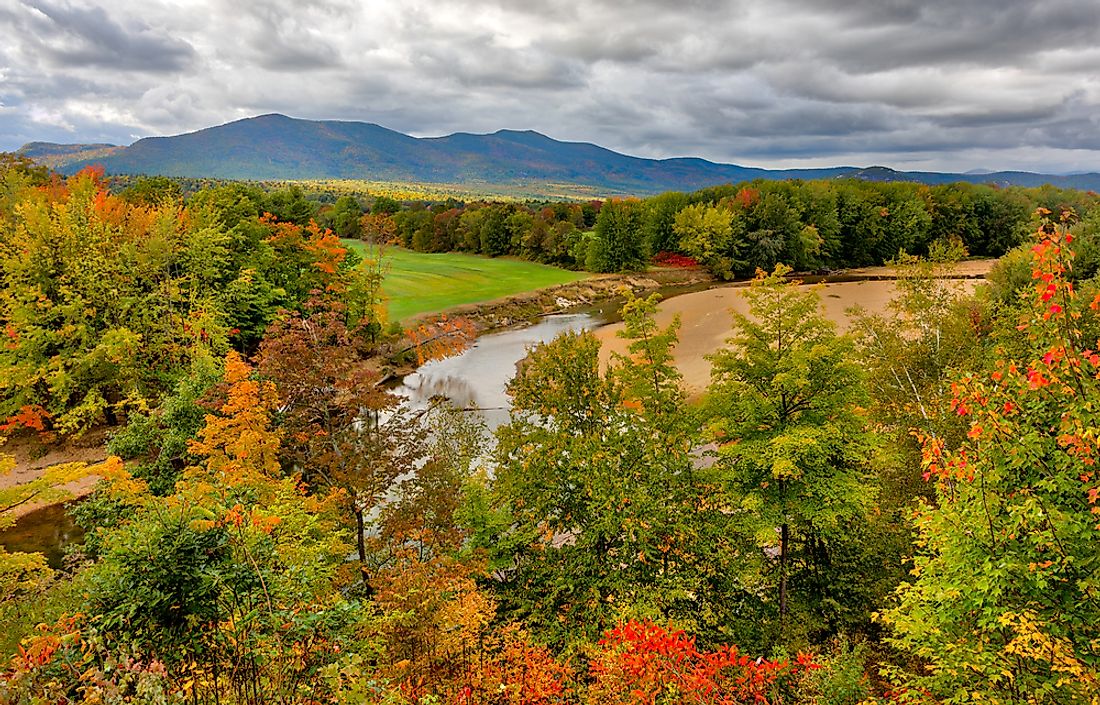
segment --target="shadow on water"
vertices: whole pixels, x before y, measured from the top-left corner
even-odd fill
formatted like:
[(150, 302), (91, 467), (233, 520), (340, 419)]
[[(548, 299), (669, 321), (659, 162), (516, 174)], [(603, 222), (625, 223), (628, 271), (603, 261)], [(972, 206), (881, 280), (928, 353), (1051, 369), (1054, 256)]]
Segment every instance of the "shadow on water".
[(84, 532), (75, 522), (68, 510), (72, 503), (47, 506), (28, 513), (17, 520), (15, 524), (0, 533), (0, 543), (8, 552), (43, 552), (51, 568), (61, 568), (67, 547), (77, 545), (83, 542)]

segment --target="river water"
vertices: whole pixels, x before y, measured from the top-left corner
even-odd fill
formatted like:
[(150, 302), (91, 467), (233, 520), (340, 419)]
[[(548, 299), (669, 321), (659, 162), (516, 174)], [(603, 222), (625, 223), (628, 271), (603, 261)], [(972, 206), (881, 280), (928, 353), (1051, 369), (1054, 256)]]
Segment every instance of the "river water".
[(508, 421), (509, 400), (506, 391), (507, 384), (515, 375), (518, 362), (524, 358), (531, 346), (551, 340), (561, 333), (593, 329), (603, 324), (605, 319), (600, 313), (576, 313), (547, 316), (533, 326), (480, 336), (471, 347), (459, 355), (427, 363), (412, 374), (405, 377), (397, 392), (409, 399), (414, 407), (425, 407), (433, 398), (444, 397), (460, 408), (479, 412), (491, 431)]

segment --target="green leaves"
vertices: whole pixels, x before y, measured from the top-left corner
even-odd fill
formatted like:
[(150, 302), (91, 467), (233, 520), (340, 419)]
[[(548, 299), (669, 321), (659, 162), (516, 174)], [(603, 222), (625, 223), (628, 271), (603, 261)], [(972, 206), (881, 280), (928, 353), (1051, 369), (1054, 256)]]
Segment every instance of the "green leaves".
[[(866, 397), (850, 339), (837, 335), (834, 325), (822, 315), (816, 293), (784, 279), (788, 269), (780, 266), (770, 275), (760, 272), (746, 293), (750, 315), (734, 315), (735, 335), (729, 339), (729, 347), (712, 356), (713, 376), (707, 414), (709, 435), (719, 446), (715, 475), (723, 484), (732, 505), (742, 507), (735, 520), (747, 535), (755, 537), (764, 553), (778, 552), (777, 600), (781, 618), (787, 610), (787, 574), (792, 571), (794, 598), (806, 608), (832, 600), (829, 581), (816, 578), (824, 572), (844, 570), (836, 556), (852, 527), (865, 521), (875, 503), (876, 490), (867, 473), (873, 440), (859, 409)], [(806, 583), (805, 575), (815, 576), (813, 583)]]

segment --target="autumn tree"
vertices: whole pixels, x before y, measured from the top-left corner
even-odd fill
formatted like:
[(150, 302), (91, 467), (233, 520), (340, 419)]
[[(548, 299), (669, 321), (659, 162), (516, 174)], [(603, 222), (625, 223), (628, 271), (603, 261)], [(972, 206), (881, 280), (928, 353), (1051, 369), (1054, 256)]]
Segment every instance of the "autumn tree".
[(1100, 621), (1100, 556), (1096, 428), (1100, 357), (1095, 333), (1086, 335), (1100, 305), (1100, 296), (1082, 295), (1068, 278), (1075, 260), (1066, 216), (1059, 222), (1043, 221), (1033, 244), (1031, 306), (1023, 320), (1002, 322), (1022, 345), (1001, 348), (995, 361), (952, 382), (949, 412), (969, 424), (966, 438), (956, 441), (927, 433), (923, 438), (923, 470), (935, 484), (936, 503), (923, 502), (917, 516), (918, 547), (911, 578), (898, 589), (896, 605), (881, 615), (892, 631), (892, 644), (927, 665), (917, 673), (895, 673), (901, 682), (942, 702), (1053, 703), (1093, 703), (1100, 696), (1099, 661), (1096, 626)]
[(281, 418), (288, 439), (282, 448), (287, 464), (313, 485), (322, 488), (341, 488), (356, 527), (359, 558), (364, 567), (368, 558), (365, 545), (366, 515), (380, 503), (398, 476), (412, 470), (419, 459), (423, 434), (397, 396), (381, 384), (378, 369), (369, 363), (369, 341), (356, 329), (346, 327), (343, 307), (333, 300), (314, 299), (307, 314), (289, 313), (270, 328), (259, 353), (259, 371), (278, 387), (283, 397)]

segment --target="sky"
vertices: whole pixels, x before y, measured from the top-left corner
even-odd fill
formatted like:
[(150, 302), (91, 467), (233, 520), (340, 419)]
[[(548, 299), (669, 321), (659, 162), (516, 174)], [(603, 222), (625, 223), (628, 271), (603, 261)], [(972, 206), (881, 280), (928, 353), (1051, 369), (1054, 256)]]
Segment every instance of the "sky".
[(591, 142), (633, 155), (649, 157), (698, 156), (715, 161), (765, 167), (875, 165), (924, 170), (1021, 169), (1051, 173), (1100, 170), (1100, 0), (417, 0), (0, 0), (0, 150), (12, 150), (29, 141), (130, 143), (144, 136), (176, 134), (272, 111), (308, 119), (363, 120), (418, 136), (531, 128), (558, 139)]

